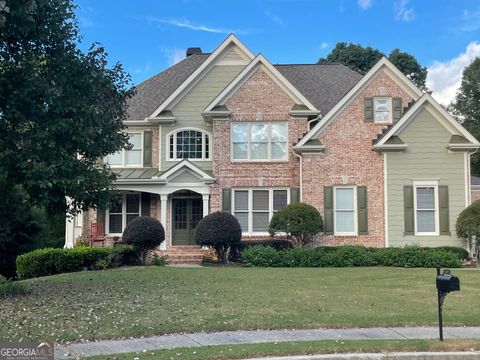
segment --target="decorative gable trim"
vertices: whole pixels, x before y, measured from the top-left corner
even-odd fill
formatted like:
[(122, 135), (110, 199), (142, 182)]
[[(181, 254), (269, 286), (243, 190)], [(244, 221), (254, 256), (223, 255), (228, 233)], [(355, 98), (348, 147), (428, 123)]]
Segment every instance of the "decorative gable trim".
[(316, 138), (351, 101), (366, 87), (370, 84), (381, 71), (385, 71), (388, 76), (395, 80), (398, 85), (402, 87), (415, 101), (422, 96), (423, 92), (418, 88), (402, 73), (387, 59), (384, 57), (378, 62), (334, 107), (316, 124), (314, 128), (307, 133), (294, 148), (300, 148), (308, 141), (313, 138)]
[(183, 96), (185, 92), (187, 92), (189, 88), (205, 71), (211, 67), (215, 60), (216, 60), (226, 52), (230, 46), (237, 46), (241, 51), (243, 56), (250, 60), (254, 58), (254, 56), (238, 39), (234, 34), (230, 34), (202, 64), (156, 109), (151, 115), (147, 117), (148, 119), (155, 118), (163, 111), (167, 109), (172, 103)]
[(226, 101), (254, 74), (256, 70), (260, 68), (266, 72), (282, 89), (286, 93), (299, 105), (304, 105), (310, 115), (317, 115), (319, 112), (312, 103), (301, 94), (262, 54), (259, 54), (252, 60), (222, 92), (215, 97), (212, 101), (204, 110), (201, 114), (212, 115), (216, 113), (214, 109), (215, 107), (225, 105)]
[(448, 148), (451, 150), (468, 150), (480, 148), (480, 143), (462, 126), (429, 94), (425, 93), (383, 137), (374, 145), (374, 149), (379, 150), (389, 148), (387, 142), (394, 136), (398, 136), (408, 125), (415, 117), (416, 114), (423, 108), (428, 107), (428, 109), (443, 126), (454, 136), (453, 139), (459, 139), (455, 136), (462, 136), (467, 142), (457, 142), (453, 143), (450, 141)]
[(211, 184), (216, 180), (214, 178), (204, 171), (199, 168), (188, 160), (183, 160), (177, 164), (173, 166), (157, 178), (162, 182), (168, 183), (169, 179), (173, 178), (181, 173), (187, 169), (189, 169), (195, 174), (206, 184)]

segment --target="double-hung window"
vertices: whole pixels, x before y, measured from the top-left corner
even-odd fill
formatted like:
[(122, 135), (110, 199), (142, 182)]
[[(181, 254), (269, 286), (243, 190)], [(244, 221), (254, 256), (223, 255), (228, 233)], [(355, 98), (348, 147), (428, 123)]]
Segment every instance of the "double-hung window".
[(127, 225), (133, 220), (140, 216), (141, 202), (140, 193), (126, 193), (117, 196), (114, 200), (107, 213), (107, 232), (111, 234), (121, 234)]
[(247, 123), (236, 123), (232, 124), (232, 130), (231, 134), (232, 144), (232, 160), (256, 161), (277, 160), (287, 160), (288, 156), (287, 151), (287, 146), (288, 130), (286, 122), (272, 122), (266, 123), (251, 122)]
[(345, 187), (334, 187), (334, 231), (335, 235), (357, 235), (356, 194), (356, 187)]
[(389, 97), (376, 97), (378, 98), (374, 98), (374, 122), (377, 123), (385, 123), (392, 122), (392, 99)]
[(210, 138), (207, 133), (194, 129), (185, 129), (183, 130), (177, 131), (169, 135), (168, 150), (169, 160), (185, 159), (204, 160), (210, 160)]
[(438, 235), (438, 185), (433, 183), (423, 183), (417, 182), (414, 186), (414, 195), (415, 229), (416, 235)]
[(143, 132), (128, 132), (129, 137), (129, 141), (132, 146), (132, 149), (128, 150), (123, 149), (113, 154), (106, 156), (105, 160), (110, 166), (115, 167), (128, 167), (143, 166)]
[(240, 223), (243, 233), (267, 233), (270, 220), (274, 213), (289, 203), (289, 191), (285, 189), (241, 189), (234, 190), (233, 203), (233, 211), (234, 215)]

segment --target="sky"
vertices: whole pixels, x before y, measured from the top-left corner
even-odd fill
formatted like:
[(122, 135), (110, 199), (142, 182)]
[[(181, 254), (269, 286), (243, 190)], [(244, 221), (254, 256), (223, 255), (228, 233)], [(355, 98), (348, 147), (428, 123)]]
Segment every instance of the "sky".
[(230, 33), (234, 33), (254, 54), (261, 53), (272, 63), (313, 63), (330, 52), (338, 42), (350, 42), (377, 48), (388, 55), (396, 47), (415, 56), (419, 62), (429, 70), (427, 84), (439, 102), (446, 105), (452, 100), (460, 84), (462, 71), (475, 57), (480, 56), (480, 1), (476, 0), (243, 0), (133, 0), (76, 0), (79, 26), (83, 37), (81, 47), (86, 51), (92, 42), (99, 42), (107, 49), (111, 63), (120, 62), (131, 75), (133, 84), (137, 84), (184, 58), (186, 48), (191, 47), (201, 47), (204, 52), (212, 52)]

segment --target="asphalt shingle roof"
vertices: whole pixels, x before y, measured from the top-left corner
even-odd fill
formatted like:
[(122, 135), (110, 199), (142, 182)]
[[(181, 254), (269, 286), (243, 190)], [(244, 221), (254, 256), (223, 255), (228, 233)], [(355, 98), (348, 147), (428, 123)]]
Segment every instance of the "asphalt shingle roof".
[[(273, 65), (290, 81), (324, 116), (363, 76), (341, 64), (307, 64)], [(152, 114), (159, 105), (164, 101), (207, 59), (210, 54), (195, 54), (188, 57), (162, 72), (148, 79), (136, 86), (136, 95), (129, 100), (127, 111), (127, 120), (142, 120)]]

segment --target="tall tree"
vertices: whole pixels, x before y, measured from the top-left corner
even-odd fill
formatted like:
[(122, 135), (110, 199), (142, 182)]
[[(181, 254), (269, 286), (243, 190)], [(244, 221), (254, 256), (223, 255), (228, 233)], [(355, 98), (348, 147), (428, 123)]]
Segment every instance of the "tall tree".
[(98, 164), (97, 159), (128, 146), (128, 137), (121, 132), (126, 111), (126, 101), (131, 95), (132, 91), (128, 89), (129, 78), (119, 63), (109, 68), (106, 51), (99, 44), (93, 45), (86, 53), (77, 48), (81, 40), (74, 11), (75, 7), (71, 0), (0, 0), (0, 129), (0, 167), (6, 175), (6, 182), (23, 188), (31, 203), (50, 209), (66, 208), (65, 197), (72, 198), (74, 207), (86, 208), (107, 201), (110, 184), (114, 176), (107, 167)]
[[(449, 109), (460, 123), (476, 138), (480, 139), (480, 59), (478, 56), (471, 64), (463, 70), (461, 85), (453, 102), (450, 104)], [(480, 174), (480, 154), (476, 154), (472, 156), (472, 166), (471, 168), (472, 174), (479, 176)]]
[[(339, 62), (363, 75), (367, 73), (385, 54), (379, 50), (371, 47), (363, 47), (357, 44), (341, 42), (337, 44), (330, 54), (325, 58), (320, 58), (318, 63), (331, 62)], [(387, 58), (403, 73), (418, 87), (423, 90), (427, 90), (426, 86), (427, 68), (420, 65), (414, 56), (398, 49), (394, 49)]]

